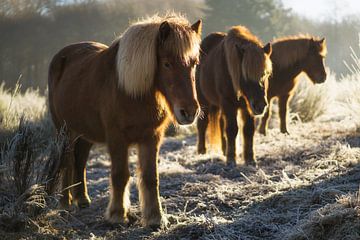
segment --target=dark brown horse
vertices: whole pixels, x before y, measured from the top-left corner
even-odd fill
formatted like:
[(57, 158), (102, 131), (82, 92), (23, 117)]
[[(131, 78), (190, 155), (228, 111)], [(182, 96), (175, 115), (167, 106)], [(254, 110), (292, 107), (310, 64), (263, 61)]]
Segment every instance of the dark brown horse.
[(109, 47), (96, 42), (82, 42), (65, 47), (54, 56), (49, 68), (49, 103), (53, 120), (58, 130), (65, 122), (73, 149), (64, 165), (63, 189), (76, 183), (81, 184), (65, 191), (61, 203), (66, 206), (74, 203), (81, 207), (89, 205), (90, 201), (86, 186), (85, 166), (91, 146), (97, 142), (106, 143), (111, 157), (111, 188), (110, 199), (105, 216), (108, 221), (115, 223), (126, 223), (128, 219), (129, 200), (128, 191), (129, 181), (128, 150), (130, 146), (135, 144), (138, 148), (138, 186), (144, 226), (158, 227), (164, 223), (159, 195), (159, 179), (157, 170), (159, 146), (170, 117), (174, 117), (179, 124), (189, 124), (193, 122), (198, 112), (198, 105), (195, 89), (195, 65), (198, 61), (200, 45), (201, 20), (190, 26), (185, 18), (175, 15), (161, 17), (155, 16), (133, 24)]
[(324, 59), (326, 55), (326, 44), (325, 39), (318, 39), (311, 37), (299, 36), (301, 37), (291, 37), (275, 40), (272, 45), (273, 47), (273, 51), (271, 58), (273, 65), (273, 73), (269, 80), (269, 84), (267, 94), (269, 105), (263, 116), (259, 129), (260, 133), (266, 135), (267, 126), (271, 111), (271, 101), (274, 97), (278, 97), (280, 122), (280, 129), (282, 133), (288, 133), (287, 126), (287, 114), (288, 104), (294, 94), (298, 81), (298, 75), (304, 71), (313, 83), (323, 83), (326, 79), (326, 75), (324, 63)]
[[(253, 149), (253, 135), (254, 123), (252, 120), (252, 114), (258, 115), (262, 113), (267, 104), (266, 95), (267, 78), (271, 73), (271, 64), (270, 60), (271, 48), (270, 43), (263, 47), (259, 40), (244, 27), (240, 26), (236, 26), (231, 28), (227, 34), (223, 33), (212, 33), (203, 40), (201, 44), (202, 53), (200, 59), (200, 65), (197, 69), (196, 82), (198, 98), (202, 110), (202, 114), (198, 119), (197, 123), (198, 133), (198, 153), (206, 153), (205, 140), (205, 136), (209, 121), (211, 126), (218, 125), (221, 131), (222, 149), (227, 158), (227, 164), (234, 164), (236, 151), (235, 144), (236, 136), (238, 132), (237, 117), (238, 110), (240, 107), (243, 126), (243, 152), (242, 156), (247, 164), (255, 164)], [(216, 131), (214, 127), (210, 127), (210, 132)], [(216, 119), (216, 115), (220, 115), (220, 119)], [(216, 134), (209, 134), (216, 138)]]

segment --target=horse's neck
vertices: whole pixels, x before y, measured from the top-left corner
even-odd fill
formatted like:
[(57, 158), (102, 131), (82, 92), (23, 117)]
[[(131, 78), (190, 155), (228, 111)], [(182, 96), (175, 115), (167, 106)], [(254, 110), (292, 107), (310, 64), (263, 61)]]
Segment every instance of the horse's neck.
[(287, 68), (282, 68), (278, 71), (284, 74), (285, 72), (288, 77), (288, 78), (293, 79), (297, 77), (300, 73), (304, 71), (304, 68), (302, 63), (300, 62), (296, 62), (298, 63), (295, 63), (286, 67)]
[(291, 63), (284, 67), (285, 66), (281, 66), (274, 61), (273, 62), (273, 68), (274, 72), (278, 72), (282, 74), (282, 75), (285, 74), (290, 78), (292, 79), (299, 75), (300, 73), (304, 71), (304, 67), (306, 59), (305, 55), (304, 57), (296, 59)]

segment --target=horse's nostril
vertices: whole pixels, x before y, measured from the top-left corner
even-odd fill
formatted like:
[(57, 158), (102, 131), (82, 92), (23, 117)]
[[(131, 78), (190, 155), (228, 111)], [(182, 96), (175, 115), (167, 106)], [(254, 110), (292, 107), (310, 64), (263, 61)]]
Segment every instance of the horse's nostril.
[(188, 116), (187, 112), (183, 109), (182, 110), (181, 108), (180, 113), (183, 117), (188, 118)]

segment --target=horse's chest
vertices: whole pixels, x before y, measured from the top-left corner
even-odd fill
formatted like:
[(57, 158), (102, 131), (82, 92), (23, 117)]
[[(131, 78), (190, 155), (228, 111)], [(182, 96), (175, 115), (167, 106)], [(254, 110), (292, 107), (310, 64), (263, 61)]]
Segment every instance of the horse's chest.
[(124, 124), (122, 127), (122, 131), (129, 142), (133, 142), (134, 143), (139, 142), (151, 135), (154, 135), (154, 132), (158, 130), (166, 121), (167, 117), (165, 112), (161, 113), (145, 112), (144, 113), (134, 118), (125, 119)]

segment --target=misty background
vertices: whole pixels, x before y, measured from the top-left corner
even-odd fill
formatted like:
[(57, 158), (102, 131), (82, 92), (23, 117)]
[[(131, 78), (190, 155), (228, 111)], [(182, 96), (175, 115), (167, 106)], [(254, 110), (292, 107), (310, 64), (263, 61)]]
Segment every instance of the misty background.
[[(273, 38), (302, 33), (306, 33), (321, 37), (326, 37), (328, 46), (328, 55), (325, 62), (336, 75), (345, 75), (350, 73), (343, 61), (352, 63), (350, 47), (358, 51), (360, 26), (360, 18), (355, 15), (347, 15), (339, 17), (335, 9), (328, 14), (317, 17), (304, 17), (308, 15), (291, 9), (291, 4), (285, 4), (279, 0), (180, 0), (104, 0), (1, 0), (0, 5), (0, 80), (8, 88), (13, 88), (21, 75), (22, 90), (31, 87), (38, 88), (42, 91), (46, 90), (48, 64), (54, 54), (63, 47), (74, 42), (85, 41), (98, 41), (109, 45), (112, 41), (126, 29), (131, 21), (155, 13), (163, 13), (170, 9), (184, 13), (192, 23), (199, 18), (203, 19), (203, 37), (213, 31), (226, 31), (232, 25), (245, 25), (265, 42), (271, 41)], [(308, 6), (309, 9), (326, 7), (324, 0)]]

